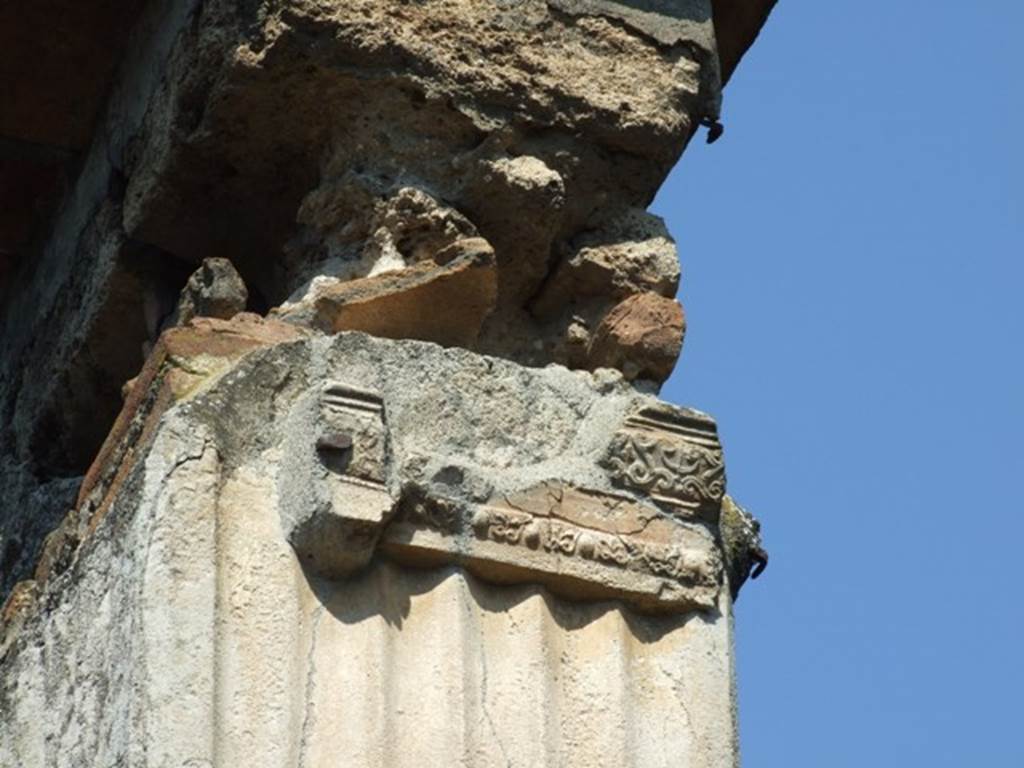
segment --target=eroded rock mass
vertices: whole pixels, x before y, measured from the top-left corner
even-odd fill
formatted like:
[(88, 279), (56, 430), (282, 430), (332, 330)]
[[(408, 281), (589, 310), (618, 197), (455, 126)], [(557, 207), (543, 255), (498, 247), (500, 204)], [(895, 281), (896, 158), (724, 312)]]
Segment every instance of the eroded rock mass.
[[(127, 162), (122, 222), (140, 238), (173, 254), (230, 257), (269, 305), (286, 305), (284, 317), (301, 317), (335, 286), (388, 273), (424, 270), (464, 240), (483, 240), (493, 252), (496, 285), (472, 348), (535, 365), (556, 362), (594, 368), (605, 360), (578, 349), (578, 335), (594, 333), (615, 301), (648, 289), (674, 300), (678, 269), (674, 245), (656, 219), (642, 212), (700, 120), (719, 114), (720, 79), (709, 0), (660, 4), (666, 12), (614, 2), (449, 0), (423, 3), (367, 1), (345, 3), (205, 4), (170, 55), (168, 86), (155, 93)], [(414, 312), (388, 332), (396, 337), (430, 338)]]
[[(659, 381), (667, 377), (682, 346), (682, 312), (674, 303), (680, 273), (674, 240), (645, 208), (701, 121), (720, 116), (722, 79), (753, 39), (770, 3), (742, 15), (725, 1), (506, 0), (200, 1), (98, 4), (84, 15), (75, 3), (7, 7), (0, 23), (0, 79), (7, 94), (0, 131), (0, 349), (0, 422), (4, 483), (2, 587), (8, 590), (38, 555), (39, 532), (55, 525), (65, 501), (28, 516), (19, 511), (40, 505), (39, 489), (83, 474), (121, 407), (120, 392), (175, 311), (189, 277), (205, 259), (228, 259), (245, 283), (246, 309), (329, 332), (351, 329), (458, 345), (535, 366), (553, 362), (584, 370), (613, 365), (631, 377)], [(43, 37), (66, 41), (60, 46), (33, 45)]]
[[(736, 765), (730, 609), (742, 583), (766, 564), (756, 520), (727, 495), (722, 448), (710, 416), (655, 399), (682, 351), (686, 326), (676, 241), (648, 204), (701, 125), (720, 133), (723, 85), (762, 25), (774, 0), (143, 0), (89, 4), (56, 0), (0, 8), (0, 487), (0, 765), (320, 765), (331, 754), (347, 765)], [(546, 694), (533, 707), (563, 713), (557, 727), (516, 712), (524, 677), (500, 659), (512, 658)], [(439, 724), (407, 714), (418, 696), (460, 721), (450, 744), (415, 737)], [(672, 734), (651, 731), (660, 711), (682, 727)], [(438, 621), (458, 632), (434, 637)]]

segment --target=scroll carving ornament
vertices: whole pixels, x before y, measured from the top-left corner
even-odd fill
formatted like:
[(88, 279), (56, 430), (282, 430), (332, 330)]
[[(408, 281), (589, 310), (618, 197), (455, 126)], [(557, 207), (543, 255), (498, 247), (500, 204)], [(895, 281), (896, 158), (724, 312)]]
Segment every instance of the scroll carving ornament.
[(617, 484), (643, 491), (655, 497), (667, 497), (700, 503), (706, 502), (719, 503), (725, 491), (725, 473), (721, 451), (677, 440), (669, 440), (636, 432), (623, 432), (616, 435), (611, 444), (605, 463), (612, 478)]
[[(551, 515), (495, 505), (481, 505), (468, 514), (460, 511), (459, 506), (448, 500), (422, 496), (406, 506), (405, 521), (434, 530), (446, 537), (457, 537), (468, 534), (480, 541), (488, 541), (518, 550), (591, 563), (620, 571), (670, 579), (679, 584), (716, 591), (718, 586), (721, 563), (714, 549), (694, 546), (694, 542), (673, 541), (671, 536), (657, 541), (666, 531), (657, 524), (647, 523), (630, 535), (596, 529), (558, 519)], [(583, 500), (600, 505), (616, 503), (614, 498), (588, 492), (573, 492), (572, 499), (565, 502), (576, 506)], [(662, 531), (653, 538), (648, 538), (655, 528)], [(448, 546), (459, 548), (453, 540)], [(677, 530), (673, 522), (668, 529)]]

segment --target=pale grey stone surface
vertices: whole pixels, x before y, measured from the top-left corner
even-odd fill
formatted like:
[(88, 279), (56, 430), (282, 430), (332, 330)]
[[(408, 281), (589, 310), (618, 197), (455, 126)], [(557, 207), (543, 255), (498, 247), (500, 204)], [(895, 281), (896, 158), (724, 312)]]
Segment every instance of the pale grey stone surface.
[[(206, 395), (181, 407), (216, 436), (220, 458), (228, 467), (250, 461), (253, 453), (279, 448), (282, 464), (277, 470), (282, 528), (312, 571), (341, 578), (369, 561), (388, 525), (411, 494), (423, 494), (464, 510), (467, 520), (478, 505), (493, 504), (553, 483), (639, 504), (640, 514), (681, 520), (673, 525), (696, 547), (694, 557), (709, 557), (705, 578), (712, 580), (712, 591), (703, 597), (651, 598), (669, 605), (706, 605), (722, 577), (716, 542), (717, 507), (658, 508), (612, 479), (604, 465), (613, 437), (631, 414), (658, 401), (635, 390), (615, 371), (600, 377), (555, 366), (539, 370), (457, 349), (443, 349), (430, 343), (386, 341), (350, 332), (257, 351), (244, 360)], [(330, 454), (341, 434), (352, 465), (336, 466)], [(595, 583), (607, 583), (587, 565), (578, 574), (592, 573)], [(338, 412), (335, 405), (346, 398), (355, 406)], [(557, 576), (540, 579), (558, 588)], [(455, 537), (450, 547), (467, 547)], [(474, 563), (478, 559), (467, 549), (464, 554)], [(722, 488), (709, 501), (716, 506)]]
[[(731, 601), (723, 583), (711, 608), (658, 617), (637, 613), (622, 602), (582, 599), (565, 586), (558, 597), (535, 585), (501, 586), (449, 566), (407, 569), (375, 554), (351, 577), (327, 579), (306, 568), (287, 537), (297, 515), (336, 500), (317, 496), (328, 473), (315, 451), (345, 447), (344, 440), (322, 442), (322, 393), (377, 392), (390, 439), (378, 455), (385, 473), (366, 453), (349, 473), (364, 479), (381, 476), (384, 496), (397, 495), (410, 476), (457, 494), (483, 498), (555, 477), (620, 495), (600, 461), (626, 414), (657, 403), (610, 372), (597, 376), (556, 367), (540, 370), (427, 343), (385, 341), (358, 334), (341, 334), (258, 349), (208, 387), (165, 413), (151, 447), (129, 473), (109, 509), (68, 568), (45, 584), (36, 610), (0, 653), (0, 765), (263, 766), (534, 766), (538, 765), (734, 767), (736, 760), (731, 664)], [(367, 429), (372, 428), (377, 401), (367, 396)]]

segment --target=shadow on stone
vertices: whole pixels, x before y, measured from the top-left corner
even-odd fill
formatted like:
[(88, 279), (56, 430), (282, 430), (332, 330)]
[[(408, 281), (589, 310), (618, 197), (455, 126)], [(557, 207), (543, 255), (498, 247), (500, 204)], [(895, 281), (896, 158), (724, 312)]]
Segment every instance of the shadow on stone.
[(673, 615), (640, 614), (613, 600), (577, 602), (551, 593), (547, 588), (534, 584), (499, 585), (485, 582), (457, 565), (429, 569), (409, 568), (378, 556), (368, 568), (344, 581), (323, 579), (303, 569), (315, 597), (333, 617), (344, 624), (354, 625), (378, 616), (389, 625), (400, 629), (410, 615), (413, 599), (432, 592), (448, 579), (457, 578), (464, 580), (468, 592), (481, 610), (488, 613), (507, 613), (528, 599), (540, 596), (553, 623), (567, 631), (581, 630), (611, 612), (619, 612), (637, 640), (645, 644), (655, 643), (693, 620), (714, 623), (721, 619), (720, 612), (691, 612)]

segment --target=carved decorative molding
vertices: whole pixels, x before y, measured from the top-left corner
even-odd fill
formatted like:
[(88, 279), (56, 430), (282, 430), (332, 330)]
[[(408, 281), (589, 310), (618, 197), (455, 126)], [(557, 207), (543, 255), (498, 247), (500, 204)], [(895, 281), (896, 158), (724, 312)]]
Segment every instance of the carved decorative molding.
[(387, 444), (383, 416), (383, 402), (377, 393), (338, 383), (329, 383), (322, 390), (320, 402), (324, 431), (318, 439), (317, 448), (327, 466), (349, 481), (362, 481), (371, 485), (383, 486), (386, 478)]
[(306, 567), (327, 578), (344, 578), (369, 563), (375, 551), (383, 528), (394, 512), (396, 501), (389, 493), (387, 485), (388, 444), (383, 403), (379, 394), (333, 381), (320, 389), (315, 444), (319, 466), (301, 463), (291, 471), (297, 474), (288, 481), (299, 486), (285, 497), (285, 527), (290, 541)]
[(722, 562), (711, 535), (702, 526), (687, 526), (651, 508), (624, 497), (549, 482), (481, 505), (469, 505), (427, 494), (418, 488), (404, 494), (399, 513), (383, 534), (382, 546), (394, 559), (415, 564), (459, 563), (486, 579), (505, 581), (535, 581), (561, 593), (579, 597), (616, 597), (650, 610), (708, 609), (714, 606), (722, 579)]
[(705, 506), (718, 507), (724, 494), (726, 482), (722, 452), (714, 422), (702, 414), (661, 404), (645, 408), (627, 418), (623, 427), (615, 434), (601, 463), (607, 470), (614, 484), (649, 495), (653, 499), (687, 513), (692, 513)]
[[(305, 562), (322, 575), (341, 579), (367, 564), (378, 550), (402, 564), (431, 567), (458, 564), (485, 580), (501, 583), (535, 583), (575, 599), (619, 599), (645, 610), (667, 612), (715, 609), (724, 580), (723, 558), (711, 528), (697, 514), (720, 502), (725, 480), (714, 423), (699, 414), (663, 406), (646, 408), (630, 416), (612, 440), (604, 463), (615, 483), (667, 504), (668, 508), (622, 493), (576, 487), (563, 478), (546, 481), (509, 494), (484, 496), (467, 493), (463, 475), (453, 484), (411, 479), (402, 468), (391, 468), (384, 406), (378, 394), (332, 381), (319, 392), (316, 446), (318, 459), (326, 470), (327, 495), (323, 505), (302, 519), (292, 539)], [(407, 478), (397, 500), (387, 489), (393, 471)]]

